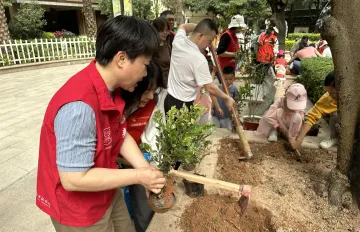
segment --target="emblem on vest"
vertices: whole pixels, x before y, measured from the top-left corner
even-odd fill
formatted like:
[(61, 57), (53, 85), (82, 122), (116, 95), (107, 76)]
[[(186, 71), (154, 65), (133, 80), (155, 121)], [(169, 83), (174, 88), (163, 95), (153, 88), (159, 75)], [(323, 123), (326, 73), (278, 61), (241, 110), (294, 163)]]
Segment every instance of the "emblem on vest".
[(126, 118), (125, 117), (125, 112), (122, 116), (122, 118), (120, 122), (120, 124), (123, 124), (125, 122)]
[(105, 150), (108, 149), (110, 149), (112, 146), (112, 142), (111, 131), (110, 127), (108, 127), (103, 130), (104, 140), (104, 144)]
[(125, 138), (127, 131), (127, 129), (125, 128), (123, 128), (122, 134), (123, 140)]

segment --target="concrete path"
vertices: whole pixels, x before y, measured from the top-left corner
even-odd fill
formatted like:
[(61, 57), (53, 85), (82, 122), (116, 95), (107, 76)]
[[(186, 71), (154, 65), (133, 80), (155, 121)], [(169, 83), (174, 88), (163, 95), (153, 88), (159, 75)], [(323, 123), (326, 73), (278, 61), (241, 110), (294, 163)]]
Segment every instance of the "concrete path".
[(52, 225), (48, 216), (38, 209), (35, 205), (35, 193), (39, 137), (43, 116), (50, 99), (57, 90), (74, 74), (86, 66), (86, 64), (80, 64), (78, 65), (66, 66), (28, 71), (0, 75), (0, 232), (21, 232), (25, 231), (48, 232), (54, 231)]

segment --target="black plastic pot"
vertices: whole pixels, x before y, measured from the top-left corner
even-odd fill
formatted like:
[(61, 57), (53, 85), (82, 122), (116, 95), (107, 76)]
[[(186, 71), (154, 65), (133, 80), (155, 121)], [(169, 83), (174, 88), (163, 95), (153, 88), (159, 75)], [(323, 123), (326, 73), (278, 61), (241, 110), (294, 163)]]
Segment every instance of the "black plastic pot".
[(189, 181), (185, 179), (183, 179), (183, 181), (185, 188), (185, 192), (188, 196), (193, 198), (195, 197), (204, 196), (204, 185), (202, 184), (197, 183)]

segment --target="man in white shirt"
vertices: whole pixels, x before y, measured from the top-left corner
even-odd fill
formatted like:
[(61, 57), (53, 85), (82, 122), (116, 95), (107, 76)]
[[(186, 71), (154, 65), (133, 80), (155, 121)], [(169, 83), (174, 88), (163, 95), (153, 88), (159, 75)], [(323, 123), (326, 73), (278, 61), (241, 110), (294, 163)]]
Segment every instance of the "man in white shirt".
[(322, 45), (319, 47), (324, 49), (323, 50), (322, 56), (325, 57), (332, 58), (332, 55), (330, 47), (328, 46), (328, 42), (326, 41), (324, 41)]
[[(223, 98), (227, 107), (230, 108), (235, 105), (235, 101), (214, 84), (209, 70), (208, 63), (205, 57), (201, 52), (209, 46), (216, 36), (218, 32), (216, 24), (211, 19), (205, 19), (197, 24), (186, 24), (180, 25), (177, 32), (172, 45), (173, 46), (168, 80), (168, 94), (165, 99), (164, 106), (165, 112), (167, 112), (174, 106), (179, 109), (185, 104), (188, 108), (192, 105), (196, 97), (198, 86), (204, 86), (207, 91), (213, 96)], [(188, 39), (187, 34), (191, 32), (193, 32)]]

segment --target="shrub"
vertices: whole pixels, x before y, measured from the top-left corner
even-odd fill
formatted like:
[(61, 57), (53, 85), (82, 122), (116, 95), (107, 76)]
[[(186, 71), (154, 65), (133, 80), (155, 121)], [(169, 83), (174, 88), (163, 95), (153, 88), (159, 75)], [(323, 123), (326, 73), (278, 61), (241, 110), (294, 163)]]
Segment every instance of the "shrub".
[(210, 145), (210, 141), (206, 139), (209, 135), (211, 135), (216, 129), (215, 125), (208, 123), (201, 125), (198, 123), (202, 115), (204, 108), (195, 105), (190, 107), (190, 109), (184, 106), (179, 110), (174, 105), (166, 115), (166, 124), (163, 119), (163, 114), (159, 111), (155, 112), (154, 120), (157, 124), (156, 128), (158, 131), (156, 146), (156, 148), (152, 148), (149, 144), (143, 144), (141, 145), (144, 150), (152, 154), (152, 160), (158, 163), (158, 168), (166, 174), (170, 171), (170, 168), (178, 162), (185, 164), (198, 164), (206, 154)]
[(54, 34), (50, 32), (44, 32), (42, 36), (43, 39), (55, 39), (56, 38)]
[(290, 40), (286, 39), (285, 44), (285, 49), (286, 51), (290, 51), (290, 50), (292, 47), (296, 42), (296, 40)]
[(332, 59), (321, 57), (316, 57), (318, 58), (304, 59), (301, 62), (301, 68), (302, 72), (301, 77), (296, 80), (298, 82), (304, 85), (307, 90), (308, 96), (310, 100), (314, 103), (318, 101), (321, 96), (326, 92), (325, 88), (323, 86), (324, 79), (326, 75), (334, 69), (333, 63)]
[(297, 40), (301, 39), (304, 35), (307, 35), (308, 36), (310, 41), (312, 42), (316, 42), (320, 40), (321, 37), (320, 34), (312, 33), (289, 33), (287, 39), (290, 40)]
[(42, 28), (46, 25), (46, 21), (44, 18), (45, 9), (41, 7), (42, 6), (35, 1), (33, 1), (30, 3), (20, 4), (20, 8), (9, 25), (9, 29), (12, 39), (30, 39), (37, 38), (41, 37), (43, 33)]

